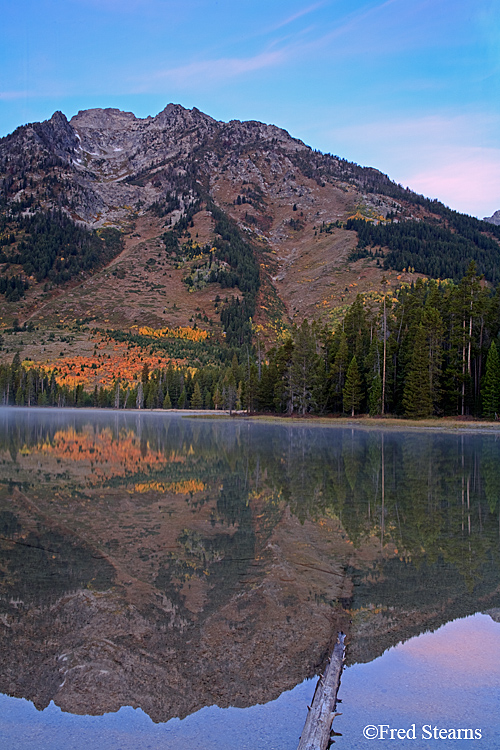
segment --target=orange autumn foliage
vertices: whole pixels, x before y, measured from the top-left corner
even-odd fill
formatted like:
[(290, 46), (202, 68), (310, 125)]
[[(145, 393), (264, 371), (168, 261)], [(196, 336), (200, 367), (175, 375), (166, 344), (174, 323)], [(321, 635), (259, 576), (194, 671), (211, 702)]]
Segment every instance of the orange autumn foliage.
[(85, 486), (97, 485), (114, 477), (126, 477), (137, 472), (157, 471), (173, 463), (185, 463), (186, 456), (172, 451), (168, 454), (151, 449), (148, 442), (144, 445), (134, 431), (121, 431), (119, 437), (114, 436), (111, 429), (107, 428), (96, 432), (89, 426), (80, 431), (71, 428), (57, 431), (51, 440), (47, 439), (41, 441), (35, 446), (29, 448), (25, 446), (20, 452), (24, 455), (34, 455), (41, 454), (47, 457), (51, 456), (64, 462), (80, 463), (85, 473)]
[(78, 355), (61, 358), (49, 363), (40, 364), (30, 360), (23, 363), (26, 368), (37, 367), (47, 373), (54, 371), (56, 380), (58, 385), (73, 388), (81, 384), (87, 390), (97, 386), (107, 388), (113, 385), (116, 379), (120, 379), (123, 388), (133, 386), (140, 379), (144, 364), (148, 365), (150, 371), (159, 368), (166, 368), (170, 363), (176, 367), (181, 365), (182, 361), (159, 354), (151, 355), (146, 353), (139, 347), (130, 347), (125, 343), (121, 342), (113, 345), (111, 354), (99, 353), (107, 344), (102, 342), (96, 346), (97, 352), (91, 356)]

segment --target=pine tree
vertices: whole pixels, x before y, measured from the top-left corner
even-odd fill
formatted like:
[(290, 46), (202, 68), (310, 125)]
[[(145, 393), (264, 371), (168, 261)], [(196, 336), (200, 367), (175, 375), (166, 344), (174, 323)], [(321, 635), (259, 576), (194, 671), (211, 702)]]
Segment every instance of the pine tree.
[(347, 339), (343, 330), (340, 334), (338, 348), (330, 370), (331, 384), (331, 395), (334, 402), (334, 407), (340, 410), (342, 397), (348, 365), (348, 348)]
[(487, 357), (486, 364), (486, 371), (483, 379), (481, 392), (482, 398), (482, 410), (483, 416), (489, 419), (494, 419), (499, 411), (500, 395), (500, 360), (497, 347), (493, 340), (490, 346)]
[(432, 412), (432, 406), (429, 351), (424, 326), (419, 324), (410, 365), (407, 373), (402, 401), (406, 416), (413, 418), (423, 418), (431, 416)]
[(364, 359), (368, 351), (370, 344), (370, 329), (362, 296), (358, 295), (356, 299), (347, 312), (344, 320), (343, 327), (346, 337), (349, 350), (357, 359), (358, 365), (362, 368), (364, 364)]
[(368, 408), (370, 416), (380, 415), (382, 410), (382, 380), (380, 374), (377, 372), (374, 376), (368, 391)]
[(186, 405), (187, 399), (187, 395), (186, 390), (183, 386), (183, 388), (179, 397), (177, 407), (180, 409), (184, 409)]
[(351, 361), (348, 369), (343, 394), (343, 401), (344, 411), (347, 412), (351, 411), (351, 416), (354, 416), (356, 410), (359, 409), (363, 396), (362, 385), (357, 363), (356, 356), (354, 356)]
[(422, 317), (422, 324), (425, 330), (426, 341), (429, 354), (429, 375), (431, 399), (433, 406), (433, 412), (437, 410), (441, 397), (441, 390), (440, 381), (442, 374), (442, 370), (443, 350), (442, 345), (444, 330), (444, 325), (439, 310), (426, 303)]
[(477, 337), (476, 324), (482, 316), (485, 299), (482, 293), (480, 281), (482, 277), (478, 276), (475, 263), (471, 261), (466, 275), (455, 289), (451, 299), (452, 329), (450, 333), (451, 355), (449, 369), (449, 387), (456, 389), (453, 395), (463, 416), (468, 410), (471, 396), (474, 350), (477, 345)]
[(197, 380), (194, 387), (193, 394), (190, 401), (190, 405), (192, 409), (201, 409), (203, 406), (203, 399), (200, 386)]
[(296, 332), (288, 375), (290, 380), (289, 388), (292, 395), (292, 410), (294, 406), (303, 416), (309, 411), (312, 405), (312, 396), (318, 360), (316, 352), (316, 341), (308, 321), (304, 320), (301, 326)]
[(214, 393), (213, 400), (214, 409), (217, 410), (219, 409), (222, 401), (222, 398), (220, 390), (218, 385), (217, 385)]
[(208, 409), (206, 410), (212, 409), (213, 404), (212, 403), (212, 398), (210, 390), (207, 387), (204, 392), (203, 396), (204, 404), (204, 409)]
[[(384, 347), (380, 345), (376, 336), (374, 336), (367, 356), (365, 361), (366, 369), (365, 377), (368, 396), (368, 410), (371, 417), (382, 413), (383, 380), (382, 373), (383, 355)], [(385, 326), (382, 319), (382, 333)], [(382, 358), (381, 353), (380, 349), (382, 349)]]
[(147, 391), (147, 395), (145, 399), (145, 404), (147, 409), (153, 409), (157, 407), (158, 395), (158, 384), (156, 380), (152, 380), (148, 382)]

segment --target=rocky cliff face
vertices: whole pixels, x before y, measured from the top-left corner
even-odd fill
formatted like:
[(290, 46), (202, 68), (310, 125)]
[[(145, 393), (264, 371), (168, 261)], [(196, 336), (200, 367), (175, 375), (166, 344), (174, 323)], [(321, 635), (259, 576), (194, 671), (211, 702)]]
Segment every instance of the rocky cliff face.
[[(228, 285), (212, 278), (206, 249), (224, 241), (213, 208), (220, 209), (245, 247), (252, 270), (252, 283), (237, 281), (230, 291), (241, 299), (250, 288), (253, 296), (249, 306), (253, 323), (266, 329), (266, 346), (274, 342), (274, 330), (309, 318), (333, 325), (360, 293), (380, 292), (388, 281), (394, 288), (438, 272), (424, 264), (415, 272), (415, 258), (399, 257), (389, 269), (389, 246), (357, 252), (358, 234), (353, 218), (379, 224), (390, 216), (391, 227), (407, 219), (429, 220), (434, 232), (437, 220), (446, 232), (452, 211), (402, 188), (376, 170), (314, 151), (276, 126), (252, 121), (219, 122), (197, 110), (170, 104), (155, 117), (139, 118), (116, 109), (94, 109), (79, 112), (70, 122), (58, 111), (48, 122), (25, 125), (0, 141), (0, 256), (5, 264), (0, 270), (0, 281), (12, 292), (13, 304), (6, 299), (5, 325), (32, 320), (44, 324), (92, 318), (122, 329), (139, 322), (155, 328), (186, 326), (199, 314), (205, 323), (224, 330), (215, 299), (227, 296)], [(56, 242), (41, 244), (51, 246), (51, 256), (33, 264), (44, 252), (30, 236), (30, 250), (19, 253), (29, 229), (24, 219), (43, 213), (48, 223), (56, 223), (60, 214), (93, 230), (122, 229), (119, 240), (92, 262), (70, 265), (67, 252), (60, 253)], [(164, 253), (164, 233), (177, 225), (182, 253)], [(469, 232), (493, 234), (492, 225), (467, 227)], [(229, 264), (234, 279), (241, 274), (234, 257)], [(81, 247), (69, 242), (70, 254), (81, 258)], [(39, 349), (26, 354), (38, 362), (42, 353)], [(206, 258), (194, 257), (194, 248), (201, 248)], [(79, 283), (77, 295), (67, 287)], [(148, 289), (155, 294), (139, 299)], [(445, 267), (441, 277), (450, 275)], [(477, 252), (469, 243), (468, 252)]]
[[(19, 201), (33, 198), (50, 208), (58, 199), (75, 217), (91, 226), (124, 222), (133, 211), (143, 212), (153, 204), (167, 200), (174, 192), (183, 204), (192, 201), (199, 185), (217, 200), (215, 185), (222, 177), (229, 180), (235, 193), (245, 184), (253, 184), (260, 192), (258, 203), (266, 202), (273, 194), (298, 199), (309, 193), (307, 178), (313, 177), (318, 184), (352, 178), (360, 168), (338, 159), (315, 154), (312, 150), (280, 128), (257, 122), (219, 122), (196, 109), (188, 110), (178, 105), (170, 104), (155, 117), (137, 118), (131, 113), (112, 109), (96, 109), (81, 111), (69, 121), (58, 111), (49, 121), (25, 125), (0, 142), (0, 173), (3, 178), (3, 190), (7, 199)], [(368, 176), (389, 184), (389, 180), (373, 170), (365, 170), (364, 180)], [(62, 188), (58, 191), (45, 190), (48, 178)], [(279, 187), (273, 184), (277, 178), (281, 181)]]
[(484, 219), (483, 220), (489, 223), (496, 225), (500, 225), (500, 210), (498, 210), (494, 212), (494, 214), (490, 217), (484, 217)]
[[(159, 287), (165, 280), (157, 262), (163, 234), (192, 210), (182, 237), (202, 246), (215, 241), (212, 202), (236, 223), (241, 236), (251, 240), (253, 251), (265, 255), (259, 258), (262, 322), (317, 316), (347, 302), (347, 295), (371, 289), (384, 272), (371, 260), (369, 275), (348, 267), (349, 254), (356, 244), (355, 233), (333, 225), (359, 213), (372, 217), (384, 216), (396, 208), (401, 211), (408, 194), (382, 174), (335, 157), (315, 152), (280, 128), (253, 121), (221, 123), (197, 110), (170, 104), (159, 115), (142, 119), (116, 109), (93, 109), (80, 112), (69, 121), (58, 111), (48, 122), (25, 125), (0, 141), (0, 219), (8, 236), (12, 231), (16, 243), (23, 237), (19, 217), (57, 209), (90, 229), (117, 228), (124, 231), (125, 249), (112, 273), (119, 273), (127, 289), (154, 255), (156, 266), (147, 265), (147, 277)], [(219, 324), (214, 301), (220, 286), (213, 284), (203, 290), (186, 287), (182, 280), (193, 271), (197, 261), (189, 261), (181, 268), (178, 262), (167, 271), (173, 287), (174, 314), (167, 312), (161, 295), (147, 310), (128, 295), (130, 306), (113, 326), (126, 328), (131, 321), (142, 320), (153, 326), (188, 324), (197, 308)], [(80, 289), (90, 292), (90, 301), (73, 310), (73, 293), (59, 295), (47, 306), (45, 279), (36, 287), (34, 277), (29, 279), (30, 290), (22, 302), (8, 307), (6, 320), (32, 318), (40, 307), (49, 319), (98, 317), (110, 321), (124, 306), (99, 289), (106, 285), (104, 271), (98, 281), (93, 275), (102, 265), (91, 269), (92, 279)], [(11, 263), (6, 276), (25, 273), (24, 265)], [(4, 255), (8, 260), (16, 255), (17, 244), (10, 244)], [(328, 225), (328, 233), (319, 234), (322, 225)], [(412, 216), (416, 206), (403, 208)], [(111, 310), (99, 309), (109, 301)], [(69, 315), (61, 309), (70, 304)]]

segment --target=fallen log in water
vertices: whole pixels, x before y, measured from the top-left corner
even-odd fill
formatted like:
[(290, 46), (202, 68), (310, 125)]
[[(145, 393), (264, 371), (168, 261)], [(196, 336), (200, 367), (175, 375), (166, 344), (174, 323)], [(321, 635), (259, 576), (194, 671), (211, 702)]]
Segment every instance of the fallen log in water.
[(345, 637), (344, 633), (339, 633), (331, 656), (324, 673), (319, 680), (314, 695), (311, 707), (309, 709), (298, 747), (298, 750), (326, 750), (329, 744), (332, 721), (336, 715), (335, 710), (344, 658), (345, 647), (344, 642)]

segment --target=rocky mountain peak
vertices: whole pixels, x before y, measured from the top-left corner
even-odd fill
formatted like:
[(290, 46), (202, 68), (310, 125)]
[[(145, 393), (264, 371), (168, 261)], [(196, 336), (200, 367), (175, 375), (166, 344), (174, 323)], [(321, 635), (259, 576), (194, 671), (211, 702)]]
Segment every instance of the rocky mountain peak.
[(498, 210), (494, 212), (494, 214), (490, 217), (484, 217), (484, 219), (483, 220), (489, 223), (496, 225), (500, 225), (500, 210)]
[(171, 127), (176, 124), (187, 126), (206, 125), (211, 124), (215, 125), (217, 121), (195, 108), (191, 110), (185, 108), (178, 104), (169, 103), (164, 109), (153, 118), (153, 122), (157, 125), (165, 127)]
[(80, 110), (71, 120), (71, 125), (77, 129), (98, 129), (119, 130), (132, 125), (140, 121), (132, 112), (125, 112), (115, 108), (95, 108), (87, 110)]
[(65, 115), (61, 111), (56, 111), (49, 120), (39, 123), (34, 123), (31, 127), (39, 144), (50, 152), (54, 153), (66, 160), (68, 159), (68, 154), (71, 154), (78, 145), (78, 141), (74, 131), (70, 125)]

